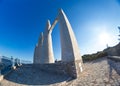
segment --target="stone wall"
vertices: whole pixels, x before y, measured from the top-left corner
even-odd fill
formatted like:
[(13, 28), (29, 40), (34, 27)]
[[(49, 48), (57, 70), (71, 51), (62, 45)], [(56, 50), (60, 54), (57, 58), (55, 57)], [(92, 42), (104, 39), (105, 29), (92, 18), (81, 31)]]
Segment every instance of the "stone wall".
[(60, 62), (48, 64), (33, 64), (33, 68), (35, 68), (45, 71), (58, 74), (63, 74), (71, 76), (73, 78), (77, 78), (78, 77), (80, 72), (83, 72), (79, 69), (81, 69), (79, 65), (79, 63), (82, 63), (79, 61), (75, 61), (77, 62), (72, 61), (74, 62)]
[(108, 56), (107, 58), (117, 62), (120, 62), (120, 57), (118, 56)]
[(65, 69), (64, 71), (65, 67), (64, 65), (66, 64), (57, 63), (53, 63), (55, 64), (52, 63), (50, 64), (35, 64), (33, 65), (34, 67), (44, 71), (55, 73), (66, 74)]
[[(12, 72), (12, 71), (16, 69), (16, 66), (14, 66), (11, 68), (12, 69), (8, 71), (3, 75), (0, 74), (0, 80), (1, 82), (4, 78), (6, 76)], [(0, 72), (1, 72), (1, 71), (0, 70)]]

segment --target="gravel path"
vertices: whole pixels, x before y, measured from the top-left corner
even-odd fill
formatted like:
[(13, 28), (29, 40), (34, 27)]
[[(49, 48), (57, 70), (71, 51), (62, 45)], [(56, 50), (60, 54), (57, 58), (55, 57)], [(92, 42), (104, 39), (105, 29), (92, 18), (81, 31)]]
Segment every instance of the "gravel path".
[(83, 73), (81, 73), (79, 78), (74, 80), (68, 81), (67, 83), (67, 81), (69, 77), (61, 75), (53, 74), (49, 73), (34, 69), (31, 67), (21, 67), (16, 70), (7, 76), (6, 77), (5, 79), (1, 81), (0, 86), (21, 86), (36, 85), (38, 86), (42, 85), (61, 86), (120, 86), (120, 62), (116, 62), (112, 60), (108, 59), (104, 57), (93, 61), (84, 63), (84, 69)]

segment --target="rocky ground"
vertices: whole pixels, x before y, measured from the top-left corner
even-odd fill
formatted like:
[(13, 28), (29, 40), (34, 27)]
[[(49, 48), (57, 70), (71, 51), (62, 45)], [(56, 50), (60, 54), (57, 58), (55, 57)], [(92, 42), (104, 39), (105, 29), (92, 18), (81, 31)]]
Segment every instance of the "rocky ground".
[(77, 79), (72, 80), (68, 81), (70, 78), (71, 77), (55, 74), (53, 74), (38, 70), (34, 69), (30, 66), (26, 67), (23, 66), (17, 69), (11, 73), (7, 76), (6, 75), (5, 79), (0, 82), (0, 86), (20, 86), (37, 85), (42, 85), (61, 86), (120, 86), (120, 63), (119, 61), (115, 62), (114, 60), (106, 59), (108, 58), (104, 57), (93, 61), (84, 63), (84, 69), (83, 73), (81, 73), (79, 78)]

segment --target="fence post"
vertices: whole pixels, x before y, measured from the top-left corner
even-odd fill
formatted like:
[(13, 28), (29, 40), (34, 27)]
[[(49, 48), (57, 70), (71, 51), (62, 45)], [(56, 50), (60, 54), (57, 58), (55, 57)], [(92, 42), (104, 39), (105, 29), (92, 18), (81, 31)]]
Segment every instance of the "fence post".
[(12, 67), (13, 68), (15, 66), (14, 59), (11, 55)]

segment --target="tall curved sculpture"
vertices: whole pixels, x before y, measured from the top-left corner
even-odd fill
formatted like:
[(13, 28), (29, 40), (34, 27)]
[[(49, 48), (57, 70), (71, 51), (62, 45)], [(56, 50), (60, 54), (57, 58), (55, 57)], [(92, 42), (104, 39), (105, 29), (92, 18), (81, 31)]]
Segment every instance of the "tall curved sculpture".
[(38, 45), (37, 43), (34, 51), (34, 58), (33, 63), (38, 64), (40, 63), (42, 55), (42, 51), (43, 41), (43, 33), (41, 31), (40, 36), (38, 40)]
[(44, 34), (44, 39), (42, 49), (42, 57), (40, 63), (54, 63), (54, 57), (52, 44), (52, 40), (51, 36), (52, 30), (50, 29), (51, 25), (49, 20), (48, 19), (46, 26), (46, 28)]
[(73, 77), (75, 77), (75, 78), (79, 76), (80, 72), (82, 72), (83, 71), (82, 66), (83, 63), (82, 60), (80, 53), (80, 52), (77, 41), (71, 26), (70, 23), (62, 9), (61, 9), (58, 14), (58, 15), (54, 21), (52, 25), (52, 27), (49, 20), (47, 22), (46, 28), (43, 36), (43, 34), (42, 34), (38, 44), (35, 48), (34, 55), (34, 62), (35, 64), (39, 64), (54, 63), (54, 57), (52, 43), (52, 39), (51, 35), (52, 31), (57, 23), (59, 23), (60, 29), (59, 27), (60, 31), (61, 47), (61, 57), (62, 55), (61, 60), (64, 64), (65, 62), (64, 67), (65, 65), (64, 71)]
[[(55, 26), (57, 22), (59, 22), (60, 30), (61, 46), (62, 51), (61, 55), (62, 53), (61, 57), (62, 55), (62, 60), (63, 62), (67, 62), (71, 61), (80, 60), (82, 61), (79, 49), (76, 38), (75, 37), (74, 33), (68, 19), (67, 18), (65, 14), (62, 9), (59, 12), (58, 16), (57, 17), (51, 27), (49, 19), (47, 22), (46, 29), (42, 38), (42, 41), (40, 38), (39, 42), (40, 41), (38, 44), (38, 57), (41, 57), (41, 61), (38, 62), (43, 63), (54, 63), (54, 57), (52, 45), (52, 40), (51, 35), (52, 31)], [(37, 45), (35, 51), (36, 51), (35, 54), (37, 51)], [(40, 53), (42, 52), (42, 57)], [(33, 56), (37, 56), (36, 54)], [(43, 39), (44, 37), (44, 41)]]
[(37, 59), (38, 59), (38, 53), (37, 55), (38, 51), (38, 45), (36, 44), (34, 52), (33, 64), (34, 62), (35, 64), (39, 63)]
[(75, 37), (74, 33), (70, 24), (64, 12), (62, 11), (64, 10), (60, 10), (58, 17), (58, 21), (60, 25), (59, 24), (60, 28), (60, 36), (61, 40), (62, 54), (62, 61), (67, 62), (79, 60), (81, 60), (81, 57), (79, 49), (76, 38)]

